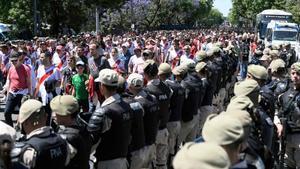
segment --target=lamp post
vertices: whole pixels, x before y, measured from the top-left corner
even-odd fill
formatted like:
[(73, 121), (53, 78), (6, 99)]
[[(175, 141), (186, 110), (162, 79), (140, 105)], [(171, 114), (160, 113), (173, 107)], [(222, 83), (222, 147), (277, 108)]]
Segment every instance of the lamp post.
[(34, 10), (33, 8), (34, 16), (34, 36), (38, 35), (37, 34), (37, 0), (32, 0), (34, 1), (33, 4), (34, 8), (33, 6)]

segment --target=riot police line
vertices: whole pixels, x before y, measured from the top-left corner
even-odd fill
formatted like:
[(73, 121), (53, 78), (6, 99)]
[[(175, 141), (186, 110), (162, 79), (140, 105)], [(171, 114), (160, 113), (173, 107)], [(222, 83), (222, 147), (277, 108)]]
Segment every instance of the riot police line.
[[(262, 65), (258, 68), (248, 65), (247, 61), (240, 57), (247, 58), (250, 54), (246, 51), (250, 48), (248, 42), (242, 41), (240, 46), (234, 45), (225, 46), (218, 44), (206, 51), (201, 50), (196, 53), (194, 60), (188, 59), (176, 63), (172, 70), (172, 64), (165, 63), (157, 64), (153, 59), (146, 60), (143, 66), (144, 75), (133, 73), (124, 79), (111, 69), (102, 69), (95, 81), (100, 83), (99, 87), (105, 98), (104, 102), (93, 112), (79, 112), (76, 99), (66, 96), (57, 96), (49, 103), (54, 114), (50, 124), (47, 122), (48, 118), (40, 104), (36, 101), (31, 99), (24, 102), (20, 109), (19, 121), (21, 128), (21, 132), (24, 136), (17, 139), (23, 144), (16, 144), (12, 156), (13, 166), (21, 166), (31, 168), (151, 168), (167, 168), (171, 166), (174, 157), (182, 145), (202, 136), (202, 130), (207, 117), (213, 114), (219, 114), (227, 109), (227, 105), (239, 95), (234, 90), (236, 84), (239, 61), (245, 61), (248, 70), (244, 79), (254, 79), (258, 84), (245, 95), (250, 98), (252, 106), (244, 108), (249, 114), (252, 120), (248, 142), (249, 147), (240, 153), (252, 158), (246, 159), (247, 167), (266, 168), (280, 167), (288, 165), (290, 169), (294, 167), (293, 161), (283, 157), (286, 153), (287, 137), (298, 132), (297, 119), (298, 99), (291, 87), (294, 83), (289, 79), (287, 69), (291, 67), (297, 73), (299, 68), (297, 64), (292, 66), (296, 60), (294, 51), (286, 44), (282, 47), (274, 46), (265, 49), (258, 47), (253, 55), (251, 64)], [(284, 131), (279, 141), (276, 132), (276, 126), (280, 122), (273, 119), (281, 119)], [(265, 70), (257, 71), (264, 66)], [(233, 169), (235, 164), (231, 164)]]

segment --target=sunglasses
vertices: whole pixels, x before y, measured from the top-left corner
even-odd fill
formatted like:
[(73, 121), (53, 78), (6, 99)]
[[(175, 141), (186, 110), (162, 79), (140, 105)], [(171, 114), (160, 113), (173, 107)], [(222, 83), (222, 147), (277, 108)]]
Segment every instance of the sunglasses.
[(77, 66), (77, 69), (83, 69), (85, 67), (79, 66)]
[(17, 60), (10, 60), (12, 62), (14, 62), (12, 63), (19, 61)]

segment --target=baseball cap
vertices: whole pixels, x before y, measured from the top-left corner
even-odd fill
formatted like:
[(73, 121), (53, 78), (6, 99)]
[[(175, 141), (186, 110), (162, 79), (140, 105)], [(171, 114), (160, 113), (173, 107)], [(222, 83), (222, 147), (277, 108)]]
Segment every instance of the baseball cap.
[(192, 71), (195, 70), (196, 63), (194, 63), (196, 62), (191, 59), (187, 59), (183, 61), (185, 62), (182, 63), (183, 67), (184, 65), (188, 71)]
[(276, 59), (274, 60), (270, 63), (269, 68), (273, 74), (275, 72), (280, 68), (285, 68), (285, 62), (281, 59)]
[(102, 69), (99, 73), (98, 79), (97, 77), (95, 80), (95, 82), (100, 82), (105, 85), (110, 86), (118, 86), (118, 76), (117, 72), (111, 69)]
[(254, 77), (258, 79), (266, 80), (268, 78), (268, 74), (266, 68), (262, 66), (258, 65), (249, 65), (248, 68), (248, 73)]
[(226, 111), (230, 111), (243, 110), (245, 111), (254, 107), (254, 105), (252, 101), (251, 101), (249, 97), (245, 96), (237, 96), (233, 97), (230, 101), (230, 102), (227, 107)]
[(291, 69), (297, 71), (295, 72), (300, 72), (300, 62), (295, 62), (297, 63), (292, 64)]
[(171, 67), (168, 63), (161, 63), (158, 68), (158, 75), (171, 73), (172, 72)]
[(234, 88), (234, 92), (235, 96), (247, 96), (252, 101), (254, 105), (257, 105), (258, 103), (259, 92), (260, 88), (259, 85), (256, 80), (251, 79), (247, 79), (241, 82), (236, 83), (236, 84)]
[(195, 56), (196, 61), (201, 61), (205, 59), (206, 57), (207, 59), (207, 55), (205, 51), (201, 50), (202, 51), (198, 51), (196, 54), (196, 58)]
[(259, 85), (256, 80), (250, 79), (246, 79), (246, 80), (239, 82), (236, 83), (234, 87), (234, 94), (237, 96), (242, 96), (240, 95), (246, 96), (252, 92), (259, 91), (260, 87), (259, 89)]
[(196, 66), (195, 68), (196, 72), (200, 72), (207, 64), (204, 62), (199, 62)]
[(79, 109), (78, 101), (77, 100), (74, 96), (70, 95), (64, 95), (62, 96), (60, 95), (53, 98), (50, 103), (50, 106), (53, 112), (55, 112), (57, 115), (64, 116), (70, 115), (78, 111)]
[(186, 143), (178, 152), (174, 158), (173, 163), (173, 165), (174, 169), (229, 169), (230, 165), (230, 160), (226, 152), (223, 148), (218, 145), (211, 143), (195, 143), (189, 142), (191, 143)]
[(135, 87), (143, 87), (143, 82), (144, 84), (143, 77), (143, 76), (139, 74), (135, 73), (131, 73), (133, 74), (130, 74), (127, 80), (128, 85), (131, 85)]
[(229, 116), (226, 116), (213, 114), (208, 116), (204, 124), (202, 131), (202, 135), (205, 141), (218, 144), (219, 145), (228, 145), (236, 142), (237, 141), (242, 139), (244, 133), (243, 132), (243, 127), (241, 123), (236, 119), (233, 118)]
[(185, 66), (180, 65), (176, 67), (172, 70), (172, 73), (175, 75), (183, 75), (187, 73), (187, 70)]
[(237, 110), (232, 109), (230, 110), (228, 110), (224, 112), (221, 112), (220, 116), (221, 115), (226, 116), (230, 116), (230, 117), (238, 119), (238, 120), (242, 125), (244, 127), (250, 126), (250, 125), (252, 121), (250, 114), (246, 111), (245, 110), (241, 110), (235, 109)]
[(271, 57), (269, 55), (265, 54), (258, 60), (264, 61), (271, 60)]
[(84, 66), (84, 62), (82, 61), (77, 61), (76, 64), (76, 66)]
[(33, 99), (30, 99), (26, 101), (21, 105), (19, 113), (18, 120), (21, 124), (22, 123), (28, 119), (33, 113), (38, 112), (40, 111), (43, 106), (41, 102), (37, 100)]
[(279, 51), (277, 50), (271, 50), (269, 53), (272, 58), (280, 56), (279, 55)]

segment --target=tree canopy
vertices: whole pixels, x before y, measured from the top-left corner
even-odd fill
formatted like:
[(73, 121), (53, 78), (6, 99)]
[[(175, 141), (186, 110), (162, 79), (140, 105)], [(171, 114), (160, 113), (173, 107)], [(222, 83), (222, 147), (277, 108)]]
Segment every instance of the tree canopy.
[(242, 21), (243, 22), (253, 23), (255, 21), (256, 15), (266, 9), (275, 9), (284, 10), (292, 13), (295, 22), (300, 23), (300, 1), (298, 0), (267, 0), (269, 1), (261, 0), (232, 0), (232, 8), (230, 12), (229, 17), (230, 22), (236, 24)]
[[(118, 30), (123, 31), (127, 31), (131, 29), (131, 25), (134, 24), (136, 29), (143, 30), (147, 30), (156, 29), (163, 25), (187, 25), (191, 26), (202, 25), (210, 26), (222, 23), (223, 21), (223, 15), (217, 10), (212, 8), (213, 6), (213, 0), (135, 0), (81, 0), (77, 1), (67, 0), (36, 0), (37, 4), (37, 12), (38, 30), (42, 30), (45, 25), (49, 25), (50, 30), (47, 30), (49, 34), (55, 35), (61, 32), (66, 28), (71, 28), (77, 32), (82, 31), (90, 31), (95, 29), (95, 9), (98, 8), (100, 12), (100, 27), (102, 32), (112, 32)], [(33, 6), (34, 0), (0, 0), (0, 22), (2, 22), (17, 25), (18, 30), (25, 29), (32, 31), (34, 26), (34, 13)]]

